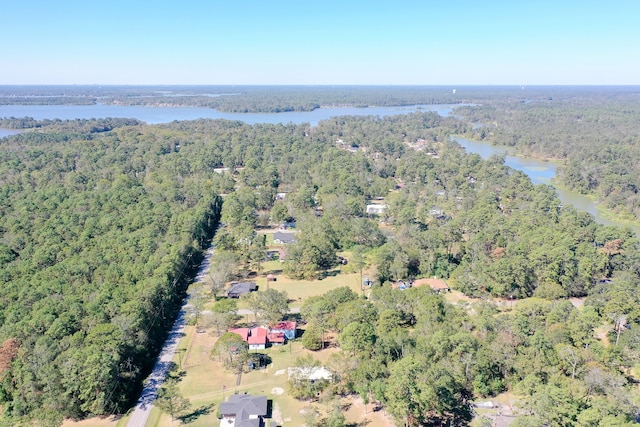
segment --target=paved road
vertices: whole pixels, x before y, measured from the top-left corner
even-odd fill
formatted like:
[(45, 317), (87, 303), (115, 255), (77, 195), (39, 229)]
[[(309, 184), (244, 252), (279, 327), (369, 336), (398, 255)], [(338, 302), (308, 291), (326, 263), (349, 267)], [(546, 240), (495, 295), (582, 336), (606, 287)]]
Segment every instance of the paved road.
[[(160, 388), (164, 381), (170, 364), (173, 359), (180, 340), (184, 333), (184, 329), (186, 324), (186, 307), (189, 301), (185, 300), (178, 316), (149, 377), (132, 414), (127, 424), (127, 427), (144, 427), (146, 424), (159, 388)], [(213, 248), (210, 248), (200, 266), (195, 282), (203, 281), (209, 270), (211, 257), (213, 253)]]
[[(252, 315), (255, 313), (254, 312), (248, 309), (238, 309), (237, 312), (238, 315)], [(300, 313), (300, 308), (298, 307), (293, 307), (289, 309), (289, 313), (293, 314)]]

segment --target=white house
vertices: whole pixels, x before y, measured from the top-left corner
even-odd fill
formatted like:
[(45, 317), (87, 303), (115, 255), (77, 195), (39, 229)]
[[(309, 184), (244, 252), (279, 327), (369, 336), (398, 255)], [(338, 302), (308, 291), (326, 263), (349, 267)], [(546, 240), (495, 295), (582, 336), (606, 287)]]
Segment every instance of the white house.
[(368, 204), (370, 205), (366, 205), (366, 213), (372, 215), (383, 215), (386, 210), (388, 206), (387, 205), (379, 204)]

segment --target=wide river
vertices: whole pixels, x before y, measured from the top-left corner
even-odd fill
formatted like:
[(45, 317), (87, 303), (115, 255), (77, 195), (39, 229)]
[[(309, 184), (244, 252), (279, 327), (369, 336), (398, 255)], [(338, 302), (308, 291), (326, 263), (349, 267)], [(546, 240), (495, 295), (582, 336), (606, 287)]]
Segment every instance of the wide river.
[[(338, 116), (364, 116), (368, 115), (387, 116), (422, 111), (433, 111), (443, 116), (448, 116), (457, 105), (445, 104), (359, 108), (349, 107), (321, 108), (308, 112), (258, 113), (228, 113), (209, 108), (189, 107), (163, 107), (129, 106), (97, 104), (77, 106), (43, 105), (0, 105), (0, 117), (31, 117), (38, 120), (47, 119), (84, 119), (113, 117), (126, 118), (134, 118), (152, 124), (166, 123), (178, 120), (194, 120), (199, 118), (238, 120), (249, 124), (264, 123), (308, 123), (314, 127), (319, 121)], [(553, 184), (551, 180), (556, 175), (556, 166), (552, 163), (518, 156), (506, 155), (505, 162), (508, 166), (526, 173), (534, 184)], [(593, 215), (597, 222), (606, 225), (623, 226), (624, 224), (602, 217), (593, 201), (579, 194), (556, 188), (561, 201)], [(503, 149), (487, 144), (457, 137), (453, 138), (469, 152), (477, 153), (485, 159), (494, 154), (509, 154)], [(20, 131), (5, 129), (0, 129), (0, 138), (14, 134)], [(640, 227), (631, 226), (633, 230), (640, 236)]]
[(320, 121), (331, 117), (349, 115), (364, 116), (368, 115), (387, 116), (420, 111), (434, 111), (444, 116), (449, 115), (454, 107), (459, 105), (442, 104), (382, 107), (355, 108), (351, 107), (321, 108), (307, 112), (259, 113), (231, 113), (221, 112), (211, 108), (191, 107), (162, 107), (128, 106), (98, 104), (81, 106), (71, 105), (0, 105), (0, 118), (15, 117), (15, 118), (30, 117), (38, 120), (49, 119), (59, 119), (63, 120), (101, 118), (134, 118), (150, 124), (168, 123), (173, 121), (192, 120), (203, 118), (212, 119), (218, 119), (239, 120), (249, 124), (264, 123), (293, 123), (298, 124), (307, 122), (314, 127)]

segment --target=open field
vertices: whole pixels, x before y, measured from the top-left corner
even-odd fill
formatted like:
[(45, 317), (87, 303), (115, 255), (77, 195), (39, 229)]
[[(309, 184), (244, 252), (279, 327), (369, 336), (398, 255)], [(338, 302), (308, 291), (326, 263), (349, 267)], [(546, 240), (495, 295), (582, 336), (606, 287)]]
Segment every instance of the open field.
[(94, 417), (96, 418), (85, 419), (87, 420), (77, 421), (65, 420), (62, 425), (62, 427), (122, 427), (126, 425), (126, 419), (124, 418), (111, 417), (105, 418), (100, 418)]
[[(349, 266), (343, 267), (338, 267), (328, 272), (326, 277), (320, 280), (311, 281), (290, 279), (285, 275), (281, 273), (282, 265), (279, 261), (264, 262), (262, 266), (264, 272), (261, 276), (250, 279), (256, 283), (261, 291), (270, 288), (287, 292), (291, 307), (300, 307), (305, 300), (312, 296), (321, 295), (331, 290), (344, 286), (348, 287), (358, 294), (362, 292), (360, 286), (360, 273), (349, 272)], [(266, 277), (267, 273), (274, 273), (277, 281), (268, 283)], [(239, 307), (244, 308), (242, 299), (239, 299)], [(366, 272), (362, 275), (366, 276)]]
[[(311, 354), (322, 362), (338, 350), (334, 347), (318, 352), (310, 352), (302, 347), (301, 343), (297, 341), (283, 347), (272, 347), (261, 352), (271, 357), (272, 363), (265, 369), (242, 374), (240, 385), (236, 385), (236, 375), (224, 370), (220, 362), (209, 359), (209, 353), (215, 342), (216, 337), (207, 332), (197, 333), (194, 327), (188, 327), (180, 347), (187, 349), (182, 357), (183, 369), (185, 373), (180, 383), (180, 389), (183, 395), (190, 400), (192, 407), (192, 416), (188, 416), (184, 421), (191, 427), (218, 426), (217, 408), (223, 400), (233, 393), (263, 394), (273, 401), (274, 416), (272, 425), (291, 426), (304, 426), (304, 415), (311, 405), (323, 413), (331, 407), (331, 403), (323, 402), (301, 402), (287, 396), (287, 380), (286, 369), (291, 366), (296, 358)], [(339, 401), (351, 425), (365, 425), (365, 413), (362, 401), (356, 398), (344, 398)], [(165, 427), (181, 425), (178, 420), (172, 422), (169, 416), (154, 408), (146, 427)], [(372, 412), (372, 405), (369, 404), (366, 425), (370, 427), (380, 427), (392, 425), (382, 411)], [(176, 358), (175, 363), (181, 363)]]

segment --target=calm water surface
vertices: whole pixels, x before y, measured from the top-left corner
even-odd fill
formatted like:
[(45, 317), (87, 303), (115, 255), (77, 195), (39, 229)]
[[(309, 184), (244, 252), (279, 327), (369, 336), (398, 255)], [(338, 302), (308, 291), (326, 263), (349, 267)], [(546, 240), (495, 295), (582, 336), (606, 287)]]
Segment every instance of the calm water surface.
[(439, 104), (429, 105), (418, 105), (399, 107), (380, 107), (358, 108), (351, 107), (337, 108), (321, 108), (308, 112), (258, 113), (232, 113), (220, 112), (211, 108), (189, 107), (158, 107), (107, 105), (98, 104), (77, 106), (73, 105), (30, 105), (26, 106), (16, 105), (0, 105), (0, 117), (31, 117), (38, 120), (49, 119), (84, 119), (113, 117), (114, 118), (134, 118), (150, 124), (166, 123), (174, 121), (202, 119), (200, 118), (238, 120), (249, 124), (264, 123), (293, 123), (298, 124), (307, 122), (314, 126), (320, 121), (336, 116), (351, 115), (363, 116), (370, 115), (385, 116), (410, 113), (420, 111), (434, 111), (444, 116), (449, 115), (453, 108), (460, 105)]
[(20, 130), (6, 129), (4, 129), (0, 128), (0, 138), (2, 138), (8, 136), (17, 134), (21, 132)]
[[(491, 144), (474, 141), (459, 137), (451, 137), (469, 152), (479, 154), (484, 160), (495, 154), (505, 156), (505, 164), (514, 169), (519, 170), (528, 175), (534, 184), (544, 184), (553, 185), (552, 179), (556, 174), (556, 164), (553, 163), (520, 156), (515, 156), (510, 154), (508, 148), (492, 146)], [(555, 187), (557, 193), (563, 204), (572, 205), (577, 209), (588, 213), (594, 216), (596, 222), (604, 225), (619, 226), (624, 226), (628, 224), (618, 222), (602, 217), (600, 212), (594, 202), (590, 199), (580, 194)], [(640, 227), (634, 226), (630, 226), (638, 236), (640, 234)]]

